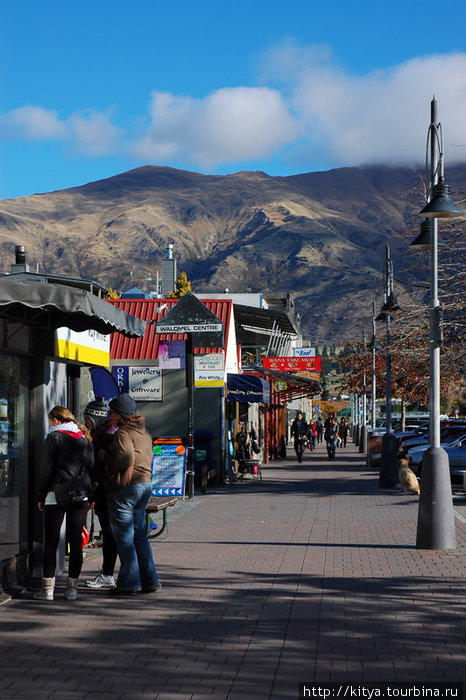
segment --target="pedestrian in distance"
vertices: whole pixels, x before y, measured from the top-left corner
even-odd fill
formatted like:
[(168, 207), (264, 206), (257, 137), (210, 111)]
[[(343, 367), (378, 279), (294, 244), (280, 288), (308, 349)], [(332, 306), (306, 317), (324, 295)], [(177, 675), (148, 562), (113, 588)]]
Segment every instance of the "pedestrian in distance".
[(316, 421), (312, 418), (309, 423), (309, 442), (310, 450), (313, 451), (316, 449), (317, 437), (318, 434)]
[(329, 459), (335, 459), (336, 443), (338, 436), (338, 427), (337, 422), (335, 417), (330, 417), (328, 420), (327, 426), (325, 430), (324, 437), (326, 444), (327, 451)]
[(94, 511), (98, 518), (101, 530), (103, 563), (101, 572), (94, 578), (85, 582), (87, 586), (94, 589), (106, 589), (115, 587), (114, 571), (117, 557), (117, 546), (113, 536), (107, 502), (107, 495), (104, 480), (106, 460), (109, 446), (118, 427), (109, 418), (109, 402), (98, 396), (94, 401), (89, 402), (84, 410), (84, 421), (93, 439), (94, 455), (94, 465), (92, 475), (93, 481), (96, 485), (93, 493)]
[(64, 595), (67, 600), (77, 600), (78, 581), (82, 567), (82, 533), (92, 495), (91, 473), (94, 460), (94, 453), (91, 436), (85, 426), (78, 422), (72, 413), (64, 406), (55, 406), (48, 414), (49, 429), (46, 436), (44, 451), (44, 464), (38, 491), (38, 508), (44, 515), (43, 575), (41, 589), (32, 596), (36, 599), (50, 601), (54, 600), (56, 557), (62, 524), (65, 517), (69, 550), (69, 563), (68, 576)]
[(319, 416), (316, 422), (317, 430), (317, 440), (318, 444), (323, 442), (324, 424), (322, 420), (321, 416)]
[(301, 411), (298, 411), (294, 420), (291, 426), (291, 436), (294, 441), (294, 447), (298, 462), (301, 463), (303, 457), (305, 442), (309, 434), (309, 427), (307, 423), (304, 419)]
[(151, 478), (152, 448), (152, 439), (145, 427), (145, 419), (137, 414), (137, 405), (133, 398), (127, 394), (122, 394), (110, 400), (110, 419), (118, 428), (109, 446), (105, 476), (107, 488), (107, 497), (110, 520), (120, 559), (120, 568), (116, 587), (109, 590), (109, 596), (130, 596), (139, 593), (153, 593), (161, 588), (157, 575), (151, 547), (146, 532), (145, 515), (152, 488)]
[(338, 427), (339, 436), (341, 439), (343, 447), (345, 447), (346, 449), (347, 444), (347, 440), (349, 429), (349, 427), (344, 417), (342, 417), (340, 421), (339, 428)]

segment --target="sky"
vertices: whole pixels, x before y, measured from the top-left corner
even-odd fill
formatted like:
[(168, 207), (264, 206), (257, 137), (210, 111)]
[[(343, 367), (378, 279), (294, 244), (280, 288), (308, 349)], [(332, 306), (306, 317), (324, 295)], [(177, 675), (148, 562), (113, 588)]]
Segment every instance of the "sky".
[(0, 7), (0, 200), (81, 185), (145, 165), (162, 165), (210, 174), (223, 174), (256, 169), (277, 176), (368, 164), (411, 165), (424, 163), (432, 97), (437, 97), (446, 165), (466, 162), (466, 2), (462, 0), (390, 0), (337, 0), (325, 2), (314, 0), (180, 0), (169, 2), (154, 0), (2, 0)]

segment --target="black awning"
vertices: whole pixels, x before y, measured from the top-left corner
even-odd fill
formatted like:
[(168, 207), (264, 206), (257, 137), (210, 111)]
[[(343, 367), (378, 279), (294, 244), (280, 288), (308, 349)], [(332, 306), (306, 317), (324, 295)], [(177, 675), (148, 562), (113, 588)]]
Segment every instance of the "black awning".
[(246, 403), (255, 403), (259, 402), (266, 403), (270, 403), (270, 386), (267, 381), (259, 377), (251, 375), (229, 374), (227, 376), (227, 391), (226, 400), (230, 402), (235, 401)]
[(39, 282), (17, 282), (4, 277), (0, 281), (0, 316), (14, 322), (53, 330), (60, 327), (66, 327), (78, 332), (90, 329), (106, 334), (117, 331), (129, 337), (139, 337), (144, 335), (146, 325), (144, 321), (115, 307), (104, 300), (86, 291), (70, 287)]

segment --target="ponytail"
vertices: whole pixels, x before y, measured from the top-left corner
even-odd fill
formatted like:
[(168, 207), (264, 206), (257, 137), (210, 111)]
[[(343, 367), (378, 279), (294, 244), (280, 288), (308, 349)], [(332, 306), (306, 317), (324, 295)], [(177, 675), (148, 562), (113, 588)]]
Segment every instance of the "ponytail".
[(60, 423), (71, 422), (75, 423), (79, 428), (83, 434), (86, 439), (90, 442), (92, 442), (92, 438), (90, 433), (86, 426), (78, 421), (72, 413), (66, 407), (60, 406), (54, 406), (48, 414), (49, 418), (58, 420)]

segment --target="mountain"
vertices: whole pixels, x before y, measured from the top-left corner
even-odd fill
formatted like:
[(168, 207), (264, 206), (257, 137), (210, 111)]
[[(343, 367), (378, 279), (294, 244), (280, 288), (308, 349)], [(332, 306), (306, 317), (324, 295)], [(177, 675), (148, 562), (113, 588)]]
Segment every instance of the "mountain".
[[(9, 271), (15, 245), (26, 245), (28, 264), (50, 273), (89, 278), (122, 291), (141, 282), (142, 278), (156, 277), (168, 242), (173, 244), (179, 271), (185, 270), (196, 292), (233, 291), (293, 292), (305, 334), (313, 341), (341, 341), (358, 336), (361, 327), (369, 328), (372, 300), (381, 305), (385, 245), (390, 244), (396, 270), (404, 254), (408, 238), (400, 236), (410, 228), (413, 239), (421, 219), (416, 215), (423, 205), (420, 171), (379, 167), (345, 168), (286, 177), (273, 177), (261, 172), (244, 172), (223, 176), (211, 176), (164, 167), (147, 166), (71, 189), (0, 201), (0, 273)], [(448, 168), (448, 180), (455, 193), (466, 191), (466, 167), (460, 166)]]

